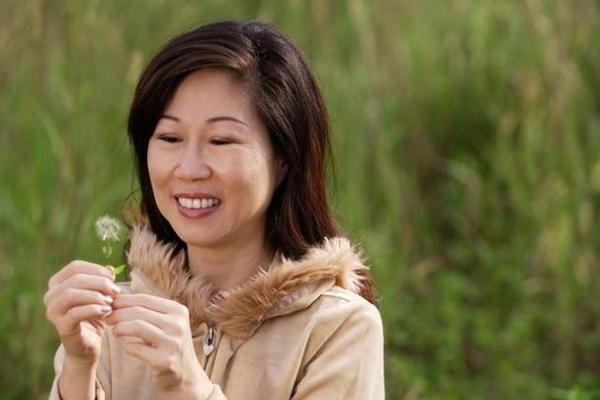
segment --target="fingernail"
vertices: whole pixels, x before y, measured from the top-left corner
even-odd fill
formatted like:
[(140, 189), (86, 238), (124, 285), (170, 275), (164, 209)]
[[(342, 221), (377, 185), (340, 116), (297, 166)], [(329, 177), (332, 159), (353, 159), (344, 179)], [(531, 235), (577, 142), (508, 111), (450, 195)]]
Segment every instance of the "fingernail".
[(110, 304), (112, 304), (114, 300), (112, 297), (108, 296), (104, 296), (106, 302)]
[(102, 314), (107, 314), (112, 311), (112, 308), (109, 306), (101, 306), (101, 310)]
[(120, 293), (121, 292), (121, 288), (116, 285), (112, 284), (114, 285), (111, 285), (111, 290), (116, 293)]

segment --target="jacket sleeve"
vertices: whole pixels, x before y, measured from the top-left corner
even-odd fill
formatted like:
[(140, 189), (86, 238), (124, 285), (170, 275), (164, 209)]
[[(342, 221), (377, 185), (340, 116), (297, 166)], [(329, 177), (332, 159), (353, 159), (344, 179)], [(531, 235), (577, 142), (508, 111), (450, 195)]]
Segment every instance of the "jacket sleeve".
[(227, 398), (222, 391), (219, 385), (214, 384), (213, 386), (213, 390), (209, 396), (207, 400), (227, 400)]
[(362, 299), (347, 301), (331, 306), (316, 315), (313, 329), (307, 348), (305, 364), (291, 400), (383, 400), (385, 396), (384, 391), (383, 350), (383, 331), (381, 317), (376, 307)]
[[(110, 372), (110, 352), (108, 346), (108, 342), (106, 333), (104, 334), (101, 356), (98, 366), (95, 383), (96, 393), (95, 400), (110, 400), (110, 392), (107, 393), (104, 388), (109, 386)], [(54, 358), (54, 363), (55, 377), (49, 395), (49, 400), (63, 400), (63, 399), (59, 391), (58, 382), (63, 366), (65, 354), (63, 345), (61, 343), (56, 352)]]

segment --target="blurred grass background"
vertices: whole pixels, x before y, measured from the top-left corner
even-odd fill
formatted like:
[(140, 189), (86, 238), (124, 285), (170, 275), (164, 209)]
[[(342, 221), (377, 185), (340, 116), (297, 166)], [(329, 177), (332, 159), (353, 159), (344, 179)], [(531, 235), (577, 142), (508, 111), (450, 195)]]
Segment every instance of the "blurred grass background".
[(73, 258), (104, 262), (92, 229), (94, 219), (105, 213), (119, 214), (125, 197), (136, 188), (124, 124), (135, 81), (145, 62), (171, 36), (198, 25), (226, 18), (256, 18), (279, 25), (306, 51), (324, 88), (332, 116), (338, 179), (331, 196), (343, 226), (363, 245), (380, 287), (386, 338), (386, 382), (388, 399), (600, 399), (600, 275), (598, 270), (600, 193), (600, 2), (593, 0), (433, 0), (230, 1), (0, 0), (0, 386), (3, 399), (44, 399), (52, 378), (52, 357), (59, 342), (46, 319), (42, 299), (50, 276)]

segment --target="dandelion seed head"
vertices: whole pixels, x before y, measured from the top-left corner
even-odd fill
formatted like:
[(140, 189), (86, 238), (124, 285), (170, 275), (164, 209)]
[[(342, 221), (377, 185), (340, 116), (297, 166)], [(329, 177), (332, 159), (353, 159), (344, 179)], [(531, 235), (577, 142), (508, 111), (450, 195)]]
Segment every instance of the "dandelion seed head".
[(118, 220), (112, 217), (106, 215), (97, 219), (95, 223), (96, 231), (99, 238), (103, 241), (113, 241), (118, 242), (120, 239), (119, 235), (122, 229), (121, 225)]

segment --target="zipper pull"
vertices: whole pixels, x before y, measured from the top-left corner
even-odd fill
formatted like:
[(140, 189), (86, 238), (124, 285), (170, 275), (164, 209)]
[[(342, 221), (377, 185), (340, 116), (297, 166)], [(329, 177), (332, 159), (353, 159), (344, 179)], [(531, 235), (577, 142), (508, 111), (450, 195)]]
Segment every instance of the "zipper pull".
[(215, 330), (213, 327), (209, 327), (207, 335), (203, 344), (203, 351), (206, 356), (210, 355), (210, 353), (214, 350)]

